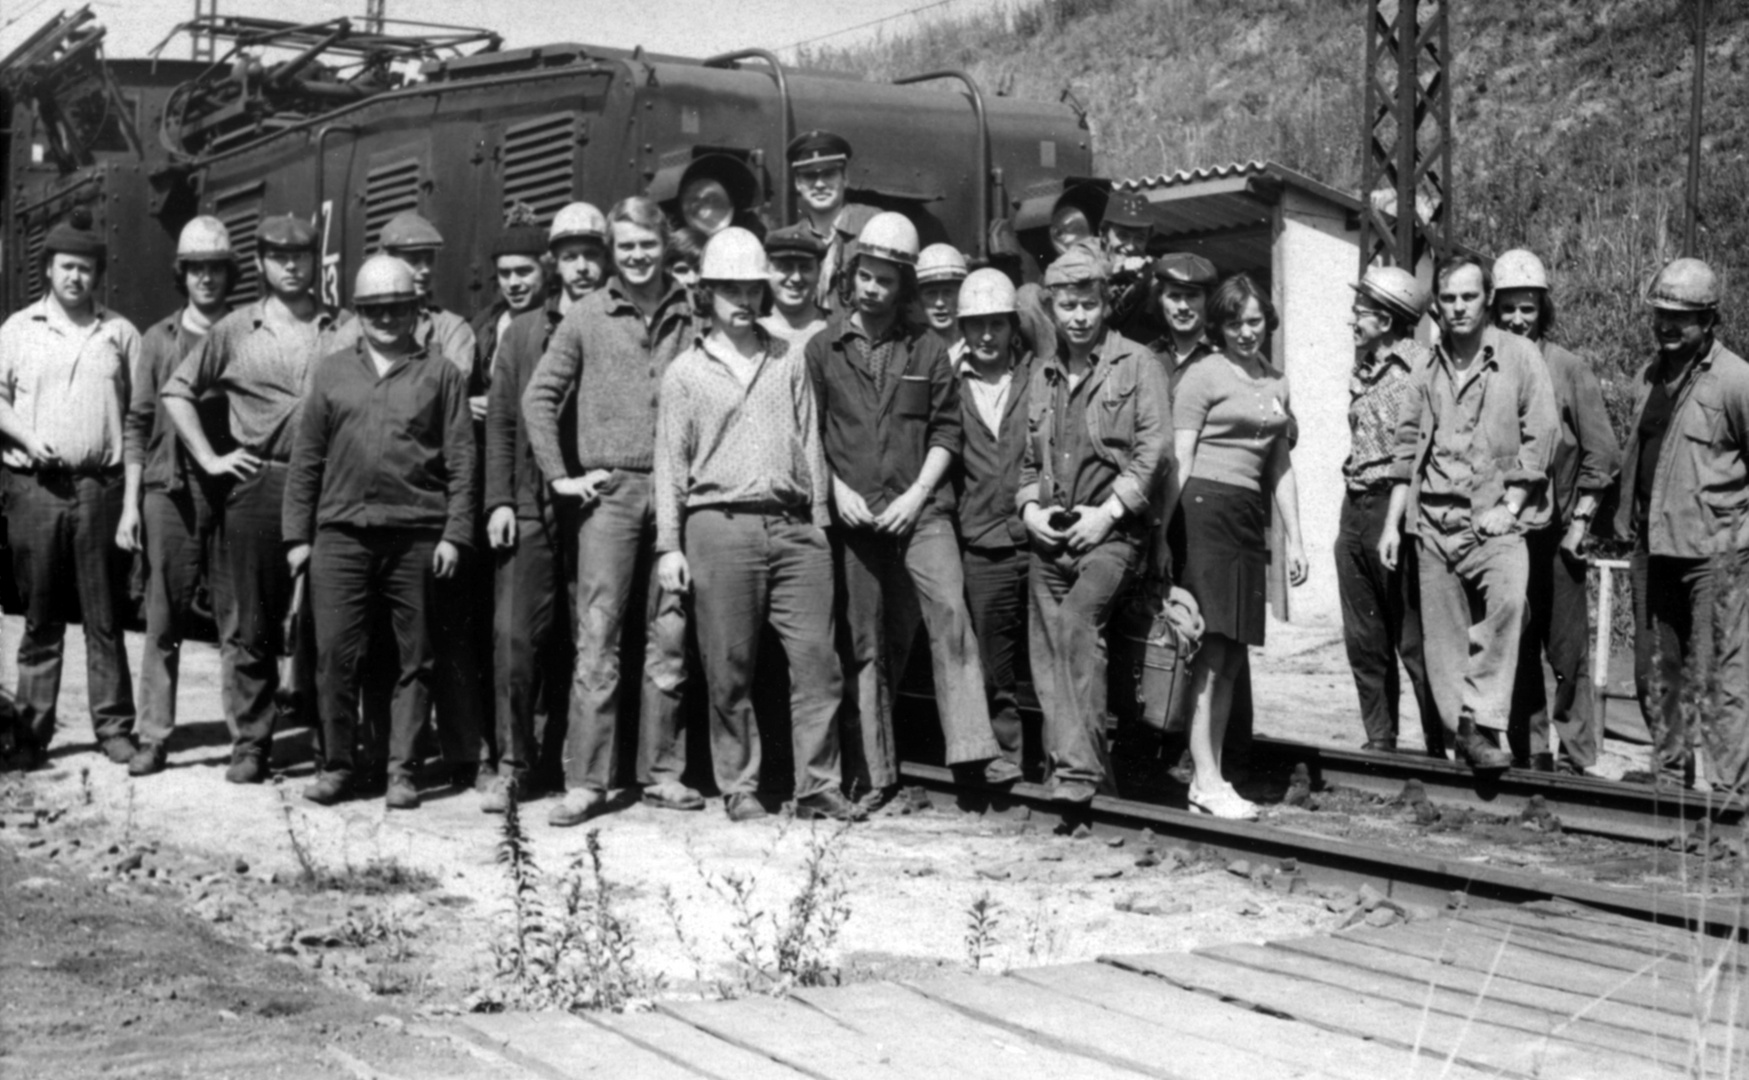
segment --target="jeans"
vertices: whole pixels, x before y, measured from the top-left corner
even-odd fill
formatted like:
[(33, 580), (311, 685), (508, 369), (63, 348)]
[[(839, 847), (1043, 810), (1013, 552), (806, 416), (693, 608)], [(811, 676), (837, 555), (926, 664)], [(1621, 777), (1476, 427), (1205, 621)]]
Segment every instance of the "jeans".
[(1504, 731), (1508, 724), (1519, 646), (1524, 624), (1529, 571), (1524, 539), (1514, 534), (1484, 538), (1471, 533), (1464, 538), (1441, 545), (1421, 540), (1419, 571), (1426, 663), (1434, 698), (1449, 733), (1455, 734), (1462, 719), (1472, 719), (1476, 725)]
[(552, 745), (551, 736), (564, 730), (567, 693), (574, 661), (572, 609), (576, 585), (573, 526), (554, 520), (518, 519), (515, 549), (497, 554), (494, 622), (495, 709), (499, 775), (522, 780), (543, 768), (543, 748)]
[(647, 577), (645, 604), (646, 633), (636, 780), (644, 786), (680, 781), (686, 765), (686, 747), (679, 706), (686, 675), (686, 614), (682, 596), (662, 590), (653, 572), (654, 511), (650, 473), (615, 469), (596, 503), (584, 512), (578, 534), (577, 613), (577, 659), (574, 667), (565, 750), (566, 786), (605, 792), (610, 787), (615, 759), (622, 683), (620, 650), (635, 580)]
[[(219, 516), (210, 491), (193, 483), (176, 492), (148, 490), (143, 497), (142, 521), (148, 572), (145, 599), (145, 626), (140, 675), (137, 729), (142, 742), (161, 742), (169, 738), (175, 723), (180, 651), (193, 611), (197, 591), (204, 578), (212, 588), (214, 610), (222, 609), (223, 602), (217, 595), (217, 576), (210, 571)], [(228, 682), (233, 659), (229, 651), (221, 650), (221, 684)]]
[(1136, 546), (1127, 539), (1109, 540), (1081, 556), (1032, 554), (1030, 568), (1030, 622), (1028, 635), (1032, 676), (1043, 714), (1043, 744), (1052, 783), (1081, 782), (1103, 785), (1110, 770), (1105, 736), (1110, 719), (1107, 706), (1107, 654), (1104, 633), (1121, 595), (1134, 574), (1137, 558)]
[(842, 739), (849, 763), (844, 770), (847, 783), (856, 790), (888, 788), (899, 781), (893, 729), (893, 698), (920, 622), (928, 632), (934, 685), (949, 764), (991, 760), (1001, 752), (991, 729), (978, 646), (967, 607), (958, 544), (951, 520), (928, 510), (909, 537), (895, 537), (865, 529), (840, 529), (837, 541), (842, 553), (842, 637), (840, 645), (845, 681)]
[(87, 648), (87, 692), (94, 733), (98, 740), (128, 735), (135, 727), (135, 705), (121, 621), (127, 581), (125, 560), (114, 542), (122, 511), (123, 479), (119, 469), (111, 474), (9, 473), (6, 512), (17, 589), (24, 604), (25, 628), (17, 650), (18, 685), (16, 703), (20, 728), (39, 748), (47, 749), (55, 735), (66, 627), (77, 601)]
[(374, 617), (385, 611), (396, 645), (397, 671), (390, 708), (388, 763), (390, 775), (410, 779), (416, 759), (416, 741), (430, 710), (433, 663), (427, 610), (430, 594), (449, 585), (432, 578), (432, 556), (439, 537), (435, 532), (393, 529), (320, 528), (309, 561), (311, 600), (317, 639), (320, 694), (318, 708), (323, 731), (322, 770), (349, 776), (353, 771), (361, 682), (361, 666)]
[(1400, 656), (1420, 713), (1425, 745), (1431, 754), (1443, 753), (1444, 729), (1429, 683), (1424, 656), (1416, 544), (1403, 543), (1398, 569), (1387, 570), (1376, 550), (1390, 501), (1390, 491), (1348, 492), (1341, 507), (1335, 562), (1347, 657), (1354, 676), (1367, 743), (1376, 747), (1395, 747), (1398, 741), (1400, 688), (1398, 661)]
[[(1708, 751), (1715, 786), (1738, 790), (1749, 780), (1749, 604), (1749, 552), (1740, 552), (1714, 561), (1652, 556), (1642, 548), (1634, 553), (1631, 564), (1635, 625), (1635, 677), (1637, 694), (1652, 740), (1653, 763), (1664, 774), (1680, 780), (1691, 769), (1690, 738), (1698, 740)], [(1703, 730), (1691, 734), (1682, 699), (1686, 695), (1697, 697)]]
[(1017, 695), (1020, 656), (1027, 635), (1028, 575), (1029, 554), (1022, 548), (965, 548), (962, 558), (968, 608), (979, 645), (992, 731), (1004, 759), (1019, 767), (1023, 762), (1022, 724)]
[[(1552, 721), (1558, 731), (1561, 759), (1579, 770), (1595, 764), (1600, 741), (1588, 668), (1590, 627), (1585, 561), (1571, 559), (1559, 550), (1563, 532), (1559, 525), (1525, 535), (1530, 572), (1527, 621), (1520, 648), (1508, 735), (1513, 755), (1520, 759), (1549, 752), (1549, 728)], [(1545, 653), (1556, 680), (1553, 700), (1549, 701), (1543, 677), (1543, 658)]]
[[(221, 649), (233, 657), (220, 691), (233, 738), (233, 759), (251, 756), (267, 759), (277, 718), (276, 695), (281, 688), (278, 663), (282, 646), (283, 623), (294, 594), (281, 531), (281, 512), (286, 471), (283, 463), (269, 462), (249, 477), (236, 483), (229, 493), (216, 535)], [(300, 701), (300, 721), (315, 716), (315, 656), (312, 620), (305, 617), (300, 640), (293, 644), (299, 686), (294, 687)]]
[(684, 546), (693, 578), (694, 615), (710, 702), (712, 759), (717, 786), (725, 796), (758, 791), (762, 748), (752, 700), (762, 628), (769, 622), (783, 644), (791, 676), (789, 719), (796, 773), (795, 796), (800, 798), (841, 785), (840, 751), (835, 719), (843, 692), (841, 672), (832, 637), (833, 596), (831, 551), (823, 531), (803, 517), (708, 508), (687, 514)]

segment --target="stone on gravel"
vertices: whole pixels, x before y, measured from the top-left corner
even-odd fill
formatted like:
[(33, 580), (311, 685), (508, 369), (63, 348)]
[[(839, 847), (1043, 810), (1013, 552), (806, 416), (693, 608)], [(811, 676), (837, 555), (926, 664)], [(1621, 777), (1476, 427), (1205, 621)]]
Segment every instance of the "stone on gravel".
[(1072, 838), (1079, 840), (1090, 838), (1093, 834), (1091, 827), (1085, 823), (1076, 825), (1071, 834)]
[(1359, 904), (1365, 912), (1370, 912), (1375, 909), (1385, 900), (1385, 896), (1369, 883), (1364, 883), (1358, 891)]
[(1039, 853), (1036, 858), (1040, 861), (1051, 862), (1060, 862), (1064, 860), (1064, 853), (1060, 850), (1047, 850)]
[(1226, 867), (1227, 872), (1235, 876), (1249, 878), (1253, 872), (1252, 864), (1246, 860), (1240, 859), (1229, 862)]
[(1377, 928), (1384, 928), (1401, 921), (1401, 915), (1394, 909), (1381, 905), (1366, 913), (1364, 920), (1366, 925)]
[(1397, 801), (1405, 805), (1415, 805), (1427, 802), (1427, 796), (1423, 782), (1416, 778), (1410, 778), (1399, 795)]
[(997, 865), (978, 868), (975, 872), (978, 877), (988, 880), (999, 881), (1007, 880), (1013, 875), (1010, 867)]
[(1134, 864), (1137, 868), (1146, 869), (1159, 865), (1160, 859), (1155, 855), (1151, 853), (1146, 853), (1136, 859)]
[(28, 892), (39, 892), (58, 886), (58, 882), (51, 878), (38, 876), (23, 879), (15, 885), (16, 889)]
[(1109, 838), (1105, 841), (1106, 845), (1111, 848), (1122, 848), (1125, 844), (1125, 838), (1121, 836), (1114, 836)]
[(1189, 913), (1192, 909), (1188, 903), (1167, 901), (1162, 898), (1143, 899), (1139, 894), (1130, 894), (1114, 901), (1114, 910), (1132, 914), (1162, 917)]
[(1106, 868), (1093, 871), (1091, 876), (1095, 880), (1109, 880), (1121, 877), (1125, 872), (1124, 868), (1120, 867)]
[(234, 862), (232, 866), (233, 873), (240, 875), (247, 874), (250, 868), (248, 861), (238, 857)]
[(372, 1022), (378, 1026), (398, 1032), (404, 1032), (407, 1024), (398, 1017), (388, 1014), (383, 1014), (375, 1017)]

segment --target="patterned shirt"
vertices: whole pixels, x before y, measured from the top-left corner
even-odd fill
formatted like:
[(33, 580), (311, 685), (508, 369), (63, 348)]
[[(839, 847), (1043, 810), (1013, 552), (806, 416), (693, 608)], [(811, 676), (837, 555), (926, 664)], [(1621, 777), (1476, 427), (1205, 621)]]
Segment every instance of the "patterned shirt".
[(1350, 402), (1348, 417), (1351, 434), (1351, 450), (1341, 469), (1349, 491), (1359, 492), (1391, 484), (1398, 424), (1405, 403), (1415, 401), (1416, 380), (1424, 376), (1431, 359), (1431, 351), (1417, 341), (1405, 338), (1388, 347), (1375, 349), (1355, 364), (1349, 384)]
[(672, 362), (663, 378), (657, 422), (657, 448), (654, 475), (658, 552), (680, 551), (684, 511), (717, 506), (807, 513), (822, 528), (828, 524), (826, 470), (813, 392), (803, 353), (769, 336), (748, 383), (701, 338)]
[[(19, 420), (52, 448), (63, 466), (78, 472), (120, 467), (124, 459), (124, 420), (131, 392), (131, 377), (141, 351), (141, 337), (130, 321), (96, 304), (90, 324), (81, 327), (71, 321), (51, 295), (12, 314), (0, 328), (0, 398), (10, 406)], [(22, 448), (8, 444), (0, 461), (12, 469), (26, 470), (33, 464)]]

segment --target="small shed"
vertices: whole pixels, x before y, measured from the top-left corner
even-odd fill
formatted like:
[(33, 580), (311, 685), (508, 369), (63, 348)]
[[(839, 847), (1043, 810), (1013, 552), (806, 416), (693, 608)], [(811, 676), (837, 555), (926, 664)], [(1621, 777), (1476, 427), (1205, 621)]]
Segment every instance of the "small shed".
[[(1349, 376), (1354, 360), (1350, 314), (1359, 268), (1361, 199), (1273, 162), (1249, 162), (1121, 181), (1115, 187), (1144, 194), (1152, 207), (1157, 251), (1190, 251), (1207, 257), (1223, 274), (1246, 272), (1270, 293), (1282, 322), (1272, 342), (1274, 363), (1287, 373), (1301, 436), (1294, 454), (1304, 544), (1311, 572), (1306, 585), (1289, 591), (1279, 556), (1271, 563), (1271, 608), (1278, 619), (1341, 626), (1333, 553), (1344, 489), (1340, 468), (1349, 448), (1347, 417)], [(1423, 265), (1418, 273), (1429, 279), (1432, 268)], [(1279, 552), (1279, 534), (1271, 545)]]

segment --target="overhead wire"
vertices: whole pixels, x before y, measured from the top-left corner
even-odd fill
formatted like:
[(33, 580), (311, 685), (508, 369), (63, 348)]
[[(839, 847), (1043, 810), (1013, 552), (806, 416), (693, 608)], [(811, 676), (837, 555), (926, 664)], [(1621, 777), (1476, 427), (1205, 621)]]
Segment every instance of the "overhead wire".
[(803, 39), (784, 46), (778, 51), (783, 51), (828, 40), (885, 23), (960, 2), (960, 0), (934, 0), (934, 2), (924, 4), (897, 13), (861, 23), (825, 34)]

